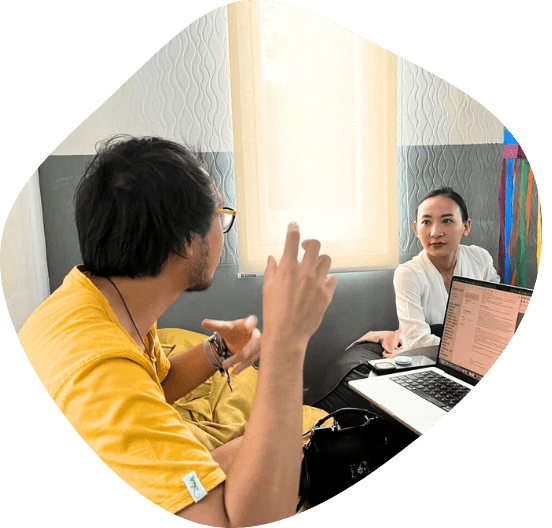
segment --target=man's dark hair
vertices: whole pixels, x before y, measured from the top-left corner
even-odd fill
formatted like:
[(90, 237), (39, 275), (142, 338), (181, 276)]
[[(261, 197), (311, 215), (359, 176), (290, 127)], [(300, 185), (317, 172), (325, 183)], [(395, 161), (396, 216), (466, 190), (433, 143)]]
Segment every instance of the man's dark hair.
[(85, 269), (98, 276), (123, 276), (133, 278), (158, 275), (170, 254), (174, 252), (178, 255), (191, 242), (193, 235), (205, 236), (210, 229), (216, 205), (212, 179), (202, 168), (199, 160), (191, 150), (177, 143), (157, 137), (145, 137), (115, 136), (100, 144), (95, 156), (78, 185), (74, 199), (76, 220), (80, 249)]
[(440, 196), (444, 196), (453, 200), (458, 204), (461, 213), (462, 221), (465, 224), (469, 218), (467, 207), (465, 202), (462, 196), (456, 192), (450, 187), (440, 187), (442, 188), (435, 189), (431, 191), (420, 200), (416, 209), (416, 217), (417, 219), (418, 210), (419, 206), (426, 200), (433, 197)]

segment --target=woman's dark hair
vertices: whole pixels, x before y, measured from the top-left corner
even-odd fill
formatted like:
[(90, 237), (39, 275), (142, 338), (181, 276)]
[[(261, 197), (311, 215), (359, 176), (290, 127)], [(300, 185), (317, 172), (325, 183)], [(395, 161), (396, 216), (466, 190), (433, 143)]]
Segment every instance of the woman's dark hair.
[(456, 192), (450, 187), (442, 187), (431, 191), (421, 200), (419, 202), (416, 209), (416, 217), (417, 219), (418, 210), (419, 206), (426, 200), (433, 197), (440, 196), (444, 196), (453, 200), (456, 202), (460, 209), (463, 224), (465, 224), (469, 218), (467, 207), (465, 202), (462, 196)]
[(88, 271), (99, 276), (124, 276), (132, 278), (158, 275), (170, 254), (174, 252), (178, 254), (190, 243), (194, 234), (205, 236), (210, 229), (216, 205), (213, 182), (191, 150), (179, 144), (157, 137), (145, 137), (115, 136), (102, 143), (78, 185), (74, 199), (76, 222), (83, 264)]

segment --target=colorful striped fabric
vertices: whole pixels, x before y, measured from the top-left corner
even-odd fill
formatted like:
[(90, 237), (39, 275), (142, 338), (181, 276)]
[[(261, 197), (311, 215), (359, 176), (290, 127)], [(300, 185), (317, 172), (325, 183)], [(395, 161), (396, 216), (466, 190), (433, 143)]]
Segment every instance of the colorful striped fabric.
[[(531, 200), (533, 189), (533, 173), (529, 163), (523, 151), (511, 133), (505, 127), (504, 132), (504, 156), (500, 181), (499, 194), (500, 231), (499, 246), (499, 273), (505, 283), (527, 287), (527, 245), (531, 216)], [(540, 202), (538, 203), (537, 240), (537, 267), (540, 262), (541, 240), (541, 219)]]

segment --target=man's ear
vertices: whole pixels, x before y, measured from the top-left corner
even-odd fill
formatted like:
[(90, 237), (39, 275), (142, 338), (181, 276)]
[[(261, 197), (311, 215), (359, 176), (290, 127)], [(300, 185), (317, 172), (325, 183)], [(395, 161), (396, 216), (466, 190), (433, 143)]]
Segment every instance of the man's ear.
[(468, 219), (464, 225), (464, 229), (463, 236), (468, 236), (471, 230), (472, 223), (471, 219)]
[(192, 236), (192, 241), (188, 244), (183, 244), (183, 245), (178, 251), (178, 256), (182, 258), (188, 259), (193, 256), (194, 252), (193, 247), (194, 243), (194, 239)]
[(185, 258), (189, 258), (193, 256), (194, 252), (193, 247), (193, 240), (192, 243), (189, 244), (184, 246), (182, 253), (182, 254)]
[(418, 237), (418, 233), (417, 224), (415, 220), (412, 225), (415, 236)]

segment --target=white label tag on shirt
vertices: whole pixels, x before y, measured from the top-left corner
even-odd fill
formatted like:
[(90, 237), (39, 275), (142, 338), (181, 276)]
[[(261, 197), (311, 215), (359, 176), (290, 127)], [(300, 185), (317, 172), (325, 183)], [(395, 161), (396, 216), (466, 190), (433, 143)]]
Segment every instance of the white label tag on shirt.
[(182, 479), (194, 501), (197, 502), (206, 496), (207, 492), (203, 486), (196, 472), (192, 470), (192, 472), (188, 474)]

